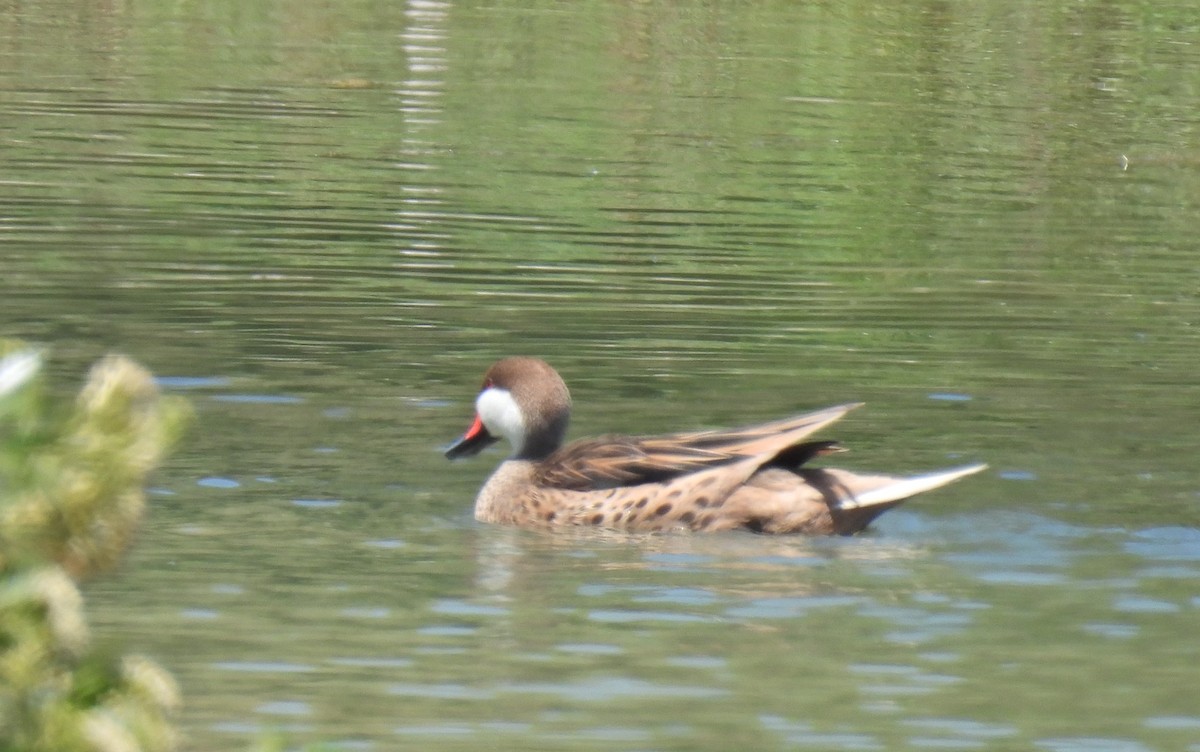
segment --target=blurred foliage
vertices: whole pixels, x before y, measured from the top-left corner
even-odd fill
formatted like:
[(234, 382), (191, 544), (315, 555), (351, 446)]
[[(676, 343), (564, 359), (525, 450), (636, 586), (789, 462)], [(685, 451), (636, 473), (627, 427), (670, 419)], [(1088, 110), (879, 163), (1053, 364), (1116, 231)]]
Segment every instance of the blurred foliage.
[(145, 657), (111, 655), (91, 649), (78, 583), (113, 568), (127, 551), (145, 508), (143, 484), (190, 416), (185, 400), (162, 396), (149, 372), (124, 357), (108, 356), (95, 365), (73, 406), (60, 405), (48, 396), (41, 375), (41, 353), (12, 343), (0, 343), (0, 752), (146, 751), (175, 749), (178, 742), (171, 718), (180, 701), (176, 684), (167, 672)]

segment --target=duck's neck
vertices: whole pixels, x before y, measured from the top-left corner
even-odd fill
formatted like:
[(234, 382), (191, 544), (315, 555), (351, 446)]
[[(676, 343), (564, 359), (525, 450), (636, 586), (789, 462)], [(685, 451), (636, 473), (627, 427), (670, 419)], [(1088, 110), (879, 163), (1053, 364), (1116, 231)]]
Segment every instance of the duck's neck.
[(561, 445), (561, 436), (539, 438), (534, 436), (526, 439), (523, 445), (513, 454), (511, 459), (535, 462), (543, 460), (555, 452)]
[(535, 468), (535, 462), (514, 457), (504, 461), (498, 466), (480, 490), (475, 503), (474, 515), (477, 520), (488, 523), (516, 524), (523, 506), (523, 502), (530, 489)]

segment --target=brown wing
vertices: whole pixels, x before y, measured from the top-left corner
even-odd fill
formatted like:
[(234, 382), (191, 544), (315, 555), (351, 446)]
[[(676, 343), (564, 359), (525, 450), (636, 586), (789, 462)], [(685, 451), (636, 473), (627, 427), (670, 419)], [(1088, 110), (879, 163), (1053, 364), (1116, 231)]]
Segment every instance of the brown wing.
[(829, 443), (801, 445), (802, 440), (862, 404), (852, 403), (771, 422), (724, 430), (715, 430), (644, 437), (608, 436), (574, 442), (558, 450), (541, 463), (534, 481), (539, 485), (571, 490), (587, 490), (659, 482), (698, 470), (752, 457), (762, 457), (764, 464), (779, 459), (789, 465), (794, 465), (832, 448)]

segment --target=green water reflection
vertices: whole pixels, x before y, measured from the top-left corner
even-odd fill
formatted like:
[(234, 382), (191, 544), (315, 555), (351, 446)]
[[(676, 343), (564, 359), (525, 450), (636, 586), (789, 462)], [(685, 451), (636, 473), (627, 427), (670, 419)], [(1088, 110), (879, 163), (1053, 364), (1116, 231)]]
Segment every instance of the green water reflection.
[[(906, 749), (1191, 749), (1200, 745), (1200, 715), (1190, 694), (1200, 603), (1200, 510), (1194, 465), (1198, 305), (1195, 9), (1185, 3), (776, 3), (492, 4), (354, 1), (333, 6), (258, 2), (15, 5), (0, 9), (0, 318), (6, 335), (49, 344), (64, 376), (111, 348), (128, 352), (196, 401), (200, 420), (186, 447), (161, 476), (150, 521), (127, 571), (90, 593), (97, 633), (155, 655), (182, 679), (189, 749), (236, 747), (270, 727), (354, 749)], [(500, 354), (543, 355), (567, 377), (577, 402), (575, 435), (733, 424), (861, 398), (870, 404), (837, 428), (854, 467), (912, 472), (981, 458), (996, 470), (887, 516), (870, 536), (844, 541), (778, 541), (748, 536), (632, 539), (554, 538), (475, 526), (469, 502), (497, 455), (447, 466), (436, 449), (460, 431), (483, 368)]]

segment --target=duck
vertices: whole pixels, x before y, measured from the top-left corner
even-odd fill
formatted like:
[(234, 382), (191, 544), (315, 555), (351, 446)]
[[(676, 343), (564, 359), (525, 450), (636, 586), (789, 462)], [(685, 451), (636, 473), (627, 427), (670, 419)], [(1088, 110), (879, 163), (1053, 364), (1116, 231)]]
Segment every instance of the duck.
[(473, 512), (479, 522), (533, 528), (589, 526), (633, 533), (674, 531), (713, 532), (740, 530), (766, 534), (845, 535), (858, 534), (883, 513), (915, 495), (938, 488), (987, 468), (984, 462), (908, 477), (811, 466), (809, 461), (845, 450), (838, 442), (808, 438), (863, 404), (854, 402), (731, 429), (703, 430), (648, 436), (605, 435), (564, 444), (572, 407), (571, 394), (558, 372), (543, 359), (517, 355), (496, 361), (487, 371), (475, 402), (475, 417), (466, 432), (443, 451), (450, 460), (472, 456), (502, 438), (511, 443), (513, 454), (501, 462), (479, 490)]

